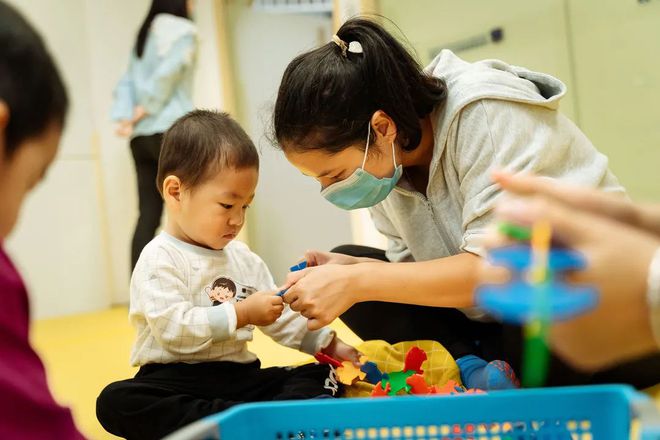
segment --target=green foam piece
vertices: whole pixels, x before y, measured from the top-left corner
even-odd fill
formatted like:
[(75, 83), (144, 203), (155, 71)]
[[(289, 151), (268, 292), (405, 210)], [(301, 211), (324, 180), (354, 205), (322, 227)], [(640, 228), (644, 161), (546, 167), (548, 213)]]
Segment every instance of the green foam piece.
[(401, 371), (389, 373), (384, 374), (381, 384), (382, 388), (386, 390), (386, 384), (389, 383), (390, 385), (390, 390), (388, 395), (392, 396), (396, 395), (400, 391), (404, 391), (407, 393), (409, 393), (412, 387), (406, 383), (407, 378), (415, 374), (416, 371), (410, 370), (408, 371)]
[(506, 222), (500, 223), (498, 228), (499, 232), (506, 236), (515, 240), (524, 241), (531, 240), (531, 228), (510, 223)]

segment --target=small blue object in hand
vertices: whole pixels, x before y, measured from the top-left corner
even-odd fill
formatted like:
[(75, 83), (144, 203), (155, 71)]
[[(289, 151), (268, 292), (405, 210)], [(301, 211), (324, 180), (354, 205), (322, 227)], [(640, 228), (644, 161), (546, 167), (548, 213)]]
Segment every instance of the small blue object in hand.
[[(289, 271), (294, 272), (299, 271), (305, 269), (307, 266), (307, 261), (304, 261), (300, 263), (291, 267)], [(276, 296), (283, 296), (288, 290), (288, 288), (277, 293)]]
[(294, 272), (305, 269), (307, 266), (307, 261), (304, 261), (300, 263), (291, 267), (289, 271)]

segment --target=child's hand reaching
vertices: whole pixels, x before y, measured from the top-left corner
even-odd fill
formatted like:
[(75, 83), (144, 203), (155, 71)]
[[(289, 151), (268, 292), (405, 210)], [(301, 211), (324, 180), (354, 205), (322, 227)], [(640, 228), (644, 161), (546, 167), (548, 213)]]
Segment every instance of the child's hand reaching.
[(360, 357), (364, 355), (355, 348), (345, 343), (335, 336), (331, 343), (327, 347), (322, 350), (323, 353), (331, 357), (340, 361), (350, 361), (357, 366), (360, 365)]
[(284, 305), (282, 297), (274, 295), (277, 292), (258, 292), (249, 296), (244, 300), (235, 304), (235, 308), (237, 316), (237, 329), (250, 324), (261, 326), (270, 325), (279, 318), (283, 311)]

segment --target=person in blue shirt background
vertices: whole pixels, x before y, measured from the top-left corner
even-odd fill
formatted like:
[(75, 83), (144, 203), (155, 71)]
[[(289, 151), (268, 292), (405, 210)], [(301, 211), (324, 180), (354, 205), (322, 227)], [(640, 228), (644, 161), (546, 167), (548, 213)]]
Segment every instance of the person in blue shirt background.
[(139, 216), (132, 242), (131, 256), (133, 268), (143, 248), (154, 236), (159, 225), (162, 212), (162, 200), (155, 183), (162, 135), (177, 119), (193, 109), (192, 86), (197, 47), (197, 30), (190, 18), (192, 6), (191, 0), (153, 0), (148, 13), (138, 32), (135, 45), (130, 55), (128, 68), (115, 88), (111, 118), (118, 123), (117, 134), (124, 137), (130, 137), (130, 145), (138, 176)]

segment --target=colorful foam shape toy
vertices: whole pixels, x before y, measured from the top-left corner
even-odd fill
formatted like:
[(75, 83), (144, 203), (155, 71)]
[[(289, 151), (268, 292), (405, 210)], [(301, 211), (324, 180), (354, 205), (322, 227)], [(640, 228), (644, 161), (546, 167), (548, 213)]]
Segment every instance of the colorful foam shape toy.
[(341, 363), (341, 367), (337, 368), (336, 372), (338, 380), (345, 385), (351, 385), (358, 380), (362, 380), (366, 377), (366, 373), (363, 372), (358, 368), (350, 361), (344, 361)]
[(413, 374), (406, 379), (406, 383), (410, 386), (410, 393), (416, 395), (437, 394), (436, 387), (430, 387), (425, 380), (422, 375), (418, 374)]
[(384, 388), (383, 387), (381, 382), (378, 382), (375, 386), (372, 392), (371, 396), (374, 397), (385, 397), (389, 395), (390, 389), (390, 383), (386, 384)]
[(417, 347), (412, 347), (406, 355), (404, 363), (404, 371), (409, 371), (411, 370), (420, 375), (422, 375), (423, 371), (421, 367), (423, 363), (428, 359), (427, 354), (421, 349)]
[[(488, 257), (491, 264), (504, 266), (510, 269), (512, 277), (508, 283), (484, 285), (477, 289), (477, 305), (491, 314), (507, 322), (519, 324), (526, 323), (533, 319), (536, 312), (535, 295), (539, 287), (529, 282), (525, 276), (533, 263), (531, 247), (527, 245), (515, 245), (491, 250)], [(550, 249), (548, 256), (548, 267), (552, 278), (543, 285), (543, 289), (547, 289), (549, 302), (547, 311), (549, 320), (564, 320), (580, 314), (595, 307), (597, 303), (597, 290), (591, 286), (572, 285), (564, 280), (564, 275), (567, 271), (584, 269), (586, 262), (580, 253), (566, 249)]]
[(374, 362), (367, 361), (363, 363), (362, 367), (359, 369), (366, 374), (365, 380), (369, 383), (376, 384), (382, 381), (383, 375)]
[(388, 394), (391, 396), (397, 395), (400, 391), (404, 391), (405, 393), (409, 393), (412, 387), (407, 383), (407, 379), (415, 373), (415, 372), (411, 370), (409, 371), (400, 371), (388, 373), (383, 374), (383, 379), (381, 383), (390, 385), (390, 390)]

